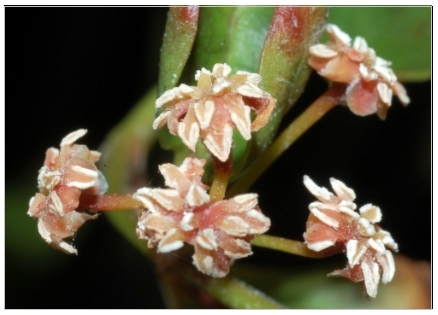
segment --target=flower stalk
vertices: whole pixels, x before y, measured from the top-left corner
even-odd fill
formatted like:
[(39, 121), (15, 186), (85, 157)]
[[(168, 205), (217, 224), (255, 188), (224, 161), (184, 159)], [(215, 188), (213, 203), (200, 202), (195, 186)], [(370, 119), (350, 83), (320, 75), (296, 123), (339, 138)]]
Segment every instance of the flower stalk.
[(331, 255), (326, 252), (316, 252), (307, 248), (307, 245), (303, 242), (265, 234), (257, 236), (252, 242), (252, 245), (269, 249), (281, 251), (292, 254), (304, 257), (313, 258), (323, 258)]
[(85, 209), (89, 209), (93, 211), (103, 211), (126, 210), (130, 210), (141, 207), (142, 203), (134, 198), (130, 195), (126, 194), (96, 195), (86, 193), (82, 193), (80, 200), (80, 206)]
[(282, 154), (302, 135), (312, 126), (317, 122), (335, 106), (341, 101), (345, 93), (346, 85), (342, 84), (333, 84), (329, 89), (315, 101), (297, 118), (288, 126), (258, 160), (252, 164), (244, 175), (236, 183), (229, 191), (230, 196), (246, 191), (265, 171), (278, 157)]
[(214, 163), (214, 176), (212, 184), (210, 190), (210, 202), (214, 202), (222, 200), (225, 196), (226, 191), (229, 179), (231, 175), (232, 171), (232, 160), (231, 156), (224, 162), (220, 161), (220, 160), (214, 157), (213, 159)]

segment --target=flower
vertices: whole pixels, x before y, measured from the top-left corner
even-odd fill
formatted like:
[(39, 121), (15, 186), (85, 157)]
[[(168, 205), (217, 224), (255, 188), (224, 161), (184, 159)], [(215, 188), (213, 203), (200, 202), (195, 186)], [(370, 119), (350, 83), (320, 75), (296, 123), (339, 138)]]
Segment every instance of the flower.
[(350, 36), (342, 31), (335, 25), (330, 24), (325, 28), (332, 41), (326, 44), (318, 44), (310, 47), (310, 52), (311, 56), (308, 64), (315, 69), (320, 75), (332, 81), (337, 82), (344, 83), (348, 85), (346, 92), (346, 102), (352, 112), (357, 115), (364, 116), (376, 113), (382, 120), (386, 118), (387, 111), (391, 105), (393, 94), (397, 96), (402, 104), (405, 106), (409, 104), (410, 100), (403, 86), (398, 82), (396, 76), (390, 67), (391, 63), (377, 56), (373, 48), (369, 48), (364, 38), (358, 36), (355, 38), (352, 47)]
[[(251, 139), (251, 133), (258, 130), (266, 125), (276, 102), (269, 94), (257, 87), (262, 78), (258, 74), (239, 71), (235, 75), (229, 76), (231, 69), (227, 64), (216, 64), (211, 72), (204, 68), (196, 73), (195, 79), (198, 83), (196, 87), (183, 84), (165, 92), (156, 100), (156, 107), (160, 108), (165, 104), (165, 110), (153, 121), (153, 128), (158, 129), (167, 123), (170, 133), (179, 136), (187, 147), (194, 151), (200, 136), (209, 151), (220, 160), (224, 162), (228, 159), (231, 150), (233, 129), (237, 128), (245, 140)], [(255, 112), (257, 116), (251, 124), (251, 111)]]
[(159, 167), (161, 173), (165, 179), (165, 184), (170, 188), (162, 189), (141, 188), (132, 196), (142, 202), (145, 208), (140, 210), (137, 228), (137, 236), (141, 239), (146, 239), (150, 248), (157, 247), (157, 253), (167, 253), (181, 248), (184, 242), (193, 245), (195, 252), (192, 257), (194, 264), (198, 270), (212, 277), (223, 277), (228, 273), (233, 260), (251, 255), (250, 242), (255, 235), (265, 233), (270, 226), (270, 220), (262, 214), (257, 204), (257, 194), (247, 194), (236, 196), (230, 199), (211, 203), (210, 198), (206, 191), (208, 187), (201, 182), (206, 159), (186, 158), (180, 167), (170, 164), (164, 164)]
[(319, 200), (310, 204), (309, 208), (311, 213), (307, 222), (304, 238), (309, 249), (316, 251), (326, 250), (334, 253), (345, 252), (348, 259), (348, 263), (346, 269), (333, 271), (329, 276), (343, 276), (355, 282), (364, 282), (367, 296), (376, 297), (379, 282), (386, 284), (392, 280), (395, 272), (395, 266), (392, 254), (386, 247), (398, 252), (398, 246), (388, 232), (380, 228), (376, 223), (381, 222), (382, 214), (380, 208), (371, 204), (366, 204), (359, 209), (359, 213), (355, 211), (357, 205), (353, 202), (356, 197), (354, 191), (339, 180), (332, 178), (330, 180), (335, 195), (323, 187), (318, 187), (308, 176), (304, 176), (304, 183), (308, 190)]
[(69, 253), (77, 254), (77, 250), (63, 239), (73, 236), (79, 227), (83, 225), (87, 220), (96, 218), (98, 216), (83, 213), (80, 204), (80, 198), (82, 194), (101, 195), (107, 190), (107, 183), (101, 172), (97, 170), (95, 163), (100, 159), (100, 153), (96, 151), (91, 151), (84, 145), (73, 144), (75, 141), (86, 134), (87, 130), (81, 129), (69, 134), (61, 140), (60, 150), (53, 148), (47, 150), (43, 167), (39, 170), (38, 183), (39, 192), (30, 200), (28, 215), (38, 218), (38, 231), (44, 240), (55, 247)]

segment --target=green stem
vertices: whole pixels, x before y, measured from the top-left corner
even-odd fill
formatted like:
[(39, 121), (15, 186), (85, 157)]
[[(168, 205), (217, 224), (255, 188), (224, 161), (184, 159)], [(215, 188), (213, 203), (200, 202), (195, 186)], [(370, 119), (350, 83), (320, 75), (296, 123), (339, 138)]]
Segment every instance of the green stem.
[(204, 288), (211, 295), (230, 308), (243, 309), (281, 309), (286, 307), (258, 290), (235, 278), (227, 278), (217, 279), (209, 278)]
[(134, 198), (128, 194), (121, 194), (99, 195), (95, 195), (83, 192), (80, 197), (80, 208), (88, 209), (96, 211), (103, 211), (126, 210), (130, 210), (142, 207), (142, 203)]
[(224, 163), (215, 157), (213, 157), (215, 170), (214, 171), (214, 176), (212, 184), (210, 190), (210, 201), (213, 202), (219, 201), (223, 199), (225, 195), (228, 183), (232, 170), (232, 160), (231, 155)]
[(298, 241), (283, 238), (269, 235), (259, 235), (252, 241), (252, 245), (269, 249), (281, 251), (300, 256), (312, 258), (323, 258), (329, 256), (331, 256), (324, 252), (316, 252), (308, 249), (305, 243)]
[(272, 163), (283, 153), (303, 134), (313, 125), (318, 121), (337, 104), (338, 104), (344, 95), (346, 86), (342, 84), (333, 84), (331, 88), (322, 95), (313, 103), (297, 118), (282, 132), (268, 149), (264, 152), (260, 158), (256, 160), (230, 190), (228, 195), (233, 196), (245, 192)]

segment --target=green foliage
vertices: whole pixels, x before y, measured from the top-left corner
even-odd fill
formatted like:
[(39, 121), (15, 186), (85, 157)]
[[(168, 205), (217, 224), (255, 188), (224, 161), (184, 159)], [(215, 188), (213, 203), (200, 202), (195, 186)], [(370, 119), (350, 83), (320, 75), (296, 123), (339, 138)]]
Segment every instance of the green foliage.
[(377, 55), (393, 63), (392, 67), (401, 81), (420, 81), (429, 80), (431, 75), (431, 7), (331, 7), (329, 11), (329, 22), (338, 25), (341, 29), (352, 37), (361, 36), (366, 39), (369, 46), (375, 49)]
[[(120, 124), (113, 128), (106, 138), (101, 147), (102, 157), (100, 161), (100, 165), (107, 165), (103, 168), (109, 187), (108, 193), (125, 193), (132, 192), (137, 181), (141, 182), (145, 181), (146, 171), (145, 167), (150, 150), (157, 140), (157, 135), (156, 131), (152, 129), (152, 123), (154, 119), (156, 93), (153, 87), (138, 103), (125, 118)], [(111, 211), (106, 213), (113, 224), (130, 242), (144, 253), (149, 254), (145, 242), (139, 240), (136, 235), (135, 231), (137, 220), (137, 216), (135, 211)]]

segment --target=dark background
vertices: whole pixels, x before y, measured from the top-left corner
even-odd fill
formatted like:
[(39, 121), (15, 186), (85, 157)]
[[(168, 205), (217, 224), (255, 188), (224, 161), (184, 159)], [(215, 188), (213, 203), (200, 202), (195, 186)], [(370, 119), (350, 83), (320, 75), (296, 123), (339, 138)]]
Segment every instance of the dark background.
[[(110, 130), (157, 80), (159, 50), (168, 8), (5, 8), (6, 13), (6, 201), (5, 286), (6, 308), (160, 308), (164, 306), (160, 297), (153, 266), (115, 231), (104, 217), (84, 226), (75, 241), (80, 256), (67, 256), (49, 247), (38, 236), (35, 222), (26, 216), (28, 199), (36, 192), (36, 178), (47, 148), (58, 145), (63, 136), (79, 128), (88, 128), (88, 133), (83, 142), (95, 150)], [(383, 209), (382, 227), (390, 232), (399, 245), (401, 254), (417, 259), (431, 260), (431, 95), (430, 82), (405, 84), (412, 101), (406, 109), (395, 99), (386, 122), (381, 122), (376, 116), (361, 118), (353, 115), (346, 109), (338, 106), (299, 140), (259, 180), (252, 190), (259, 192), (261, 208), (274, 221), (270, 233), (301, 240), (308, 214), (308, 203), (314, 200), (301, 183), (303, 175), (308, 174), (321, 186), (329, 187), (329, 178), (334, 176), (356, 190), (358, 206), (371, 202)], [(327, 84), (315, 74), (300, 102), (290, 111), (286, 120), (290, 121), (325, 90)], [(283, 265), (307, 263), (284, 254), (256, 249), (256, 254), (246, 261)]]

